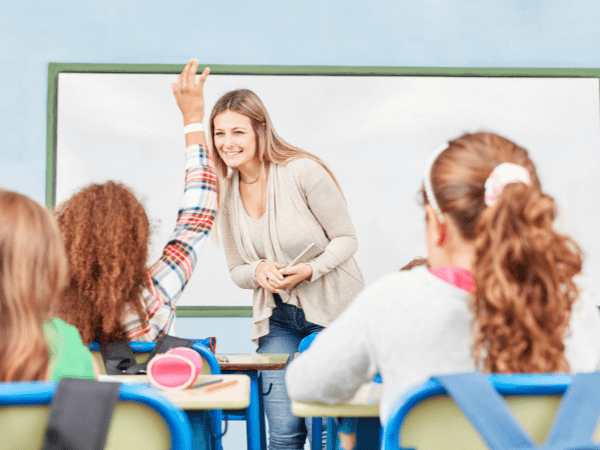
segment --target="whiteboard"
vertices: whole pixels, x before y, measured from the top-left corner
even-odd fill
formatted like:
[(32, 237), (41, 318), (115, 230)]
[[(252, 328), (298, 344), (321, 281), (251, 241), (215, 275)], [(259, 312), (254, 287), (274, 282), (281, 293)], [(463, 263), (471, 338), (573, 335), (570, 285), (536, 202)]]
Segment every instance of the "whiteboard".
[[(449, 77), (429, 76), (260, 75), (212, 73), (205, 84), (206, 122), (215, 101), (229, 89), (248, 88), (256, 92), (265, 104), (278, 133), (290, 143), (313, 153), (326, 162), (341, 184), (358, 236), (359, 247), (355, 256), (367, 284), (419, 256), (426, 256), (424, 237), (424, 213), (418, 197), (426, 161), (433, 149), (465, 132), (485, 130), (501, 134), (529, 150), (545, 191), (556, 198), (559, 210), (558, 229), (574, 237), (586, 253), (582, 283), (592, 295), (600, 288), (600, 210), (596, 207), (600, 183), (600, 95), (598, 78)], [(59, 73), (56, 99), (55, 200), (57, 205), (85, 184), (117, 179), (132, 187), (146, 208), (153, 229), (148, 264), (155, 262), (173, 229), (183, 191), (185, 146), (181, 116), (172, 95), (171, 83), (176, 81), (176, 73)], [(198, 265), (177, 306), (206, 307), (251, 307), (252, 291), (239, 288), (231, 281), (222, 248), (209, 240), (198, 254)]]

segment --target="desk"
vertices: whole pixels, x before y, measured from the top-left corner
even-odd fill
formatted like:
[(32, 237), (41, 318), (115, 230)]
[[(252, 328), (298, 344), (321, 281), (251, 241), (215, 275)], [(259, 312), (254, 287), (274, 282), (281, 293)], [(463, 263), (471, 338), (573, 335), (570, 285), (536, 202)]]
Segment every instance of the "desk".
[[(250, 406), (250, 377), (243, 375), (220, 375), (199, 375), (195, 383), (196, 384), (215, 379), (222, 379), (226, 382), (235, 379), (239, 382), (233, 386), (214, 391), (207, 390), (210, 386), (180, 390), (158, 391), (186, 413), (192, 429), (194, 447), (205, 439), (196, 437), (195, 433), (204, 430), (202, 422), (204, 416), (201, 412), (207, 410), (221, 409), (244, 410)], [(141, 383), (147, 383), (149, 378), (145, 375), (120, 375), (110, 376), (104, 375), (99, 377), (99, 381), (111, 381)], [(150, 385), (148, 389), (154, 389)]]
[[(334, 418), (341, 417), (372, 418), (379, 418), (379, 402), (381, 395), (382, 387), (381, 383), (370, 382), (361, 386), (351, 400), (338, 404), (328, 404), (312, 402), (301, 402), (292, 400), (292, 413), (299, 417), (310, 417), (319, 418), (313, 420), (312, 427), (312, 448), (321, 448), (322, 436), (322, 417)], [(332, 436), (328, 432), (328, 448)], [(329, 420), (327, 424), (332, 424), (333, 420)]]
[[(249, 450), (266, 450), (266, 431), (264, 409), (262, 396), (263, 390), (261, 378), (257, 375), (259, 370), (281, 370), (285, 368), (289, 359), (289, 354), (219, 354), (219, 356), (223, 356), (228, 359), (219, 363), (222, 373), (232, 374), (237, 373), (241, 373), (247, 375), (250, 379), (250, 407), (247, 408), (245, 415), (240, 415), (227, 410), (223, 412), (225, 417), (230, 420), (246, 420), (248, 447)], [(258, 434), (251, 431), (258, 430)]]

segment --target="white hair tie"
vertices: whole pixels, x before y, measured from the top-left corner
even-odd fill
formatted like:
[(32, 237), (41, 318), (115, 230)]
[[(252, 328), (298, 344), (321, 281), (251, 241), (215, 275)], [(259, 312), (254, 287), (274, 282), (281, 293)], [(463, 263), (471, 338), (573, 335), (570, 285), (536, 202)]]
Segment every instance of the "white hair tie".
[(485, 183), (485, 194), (484, 201), (487, 206), (492, 206), (506, 185), (513, 183), (523, 183), (531, 187), (531, 180), (529, 171), (524, 167), (517, 164), (505, 162), (496, 166), (487, 179)]
[(444, 217), (440, 208), (438, 204), (434, 193), (432, 188), (431, 181), (431, 173), (432, 167), (438, 157), (442, 152), (448, 148), (448, 144), (446, 143), (436, 149), (430, 157), (426, 166), (425, 170), (424, 179), (425, 193), (428, 201), (433, 208), (437, 215), (440, 223), (444, 223)]

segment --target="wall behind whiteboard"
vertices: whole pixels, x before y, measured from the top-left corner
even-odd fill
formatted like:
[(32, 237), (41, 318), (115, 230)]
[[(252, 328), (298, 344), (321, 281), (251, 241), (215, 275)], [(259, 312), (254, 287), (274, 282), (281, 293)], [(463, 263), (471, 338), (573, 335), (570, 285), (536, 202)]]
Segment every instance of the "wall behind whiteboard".
[[(224, 92), (242, 87), (254, 90), (262, 98), (280, 135), (289, 142), (318, 155), (330, 166), (342, 185), (358, 235), (359, 247), (356, 258), (368, 284), (386, 272), (396, 270), (415, 256), (425, 256), (424, 217), (418, 198), (425, 162), (431, 152), (448, 139), (468, 131), (487, 130), (502, 134), (527, 148), (537, 166), (545, 190), (556, 198), (560, 209), (559, 227), (576, 238), (588, 255), (585, 267), (587, 284), (594, 291), (600, 268), (600, 240), (594, 237), (600, 222), (597, 208), (590, 207), (600, 186), (594, 175), (600, 168), (600, 131), (598, 79), (528, 78), (291, 76), (211, 74), (206, 85), (206, 122), (212, 105)], [(154, 228), (149, 264), (156, 260), (173, 227), (183, 187), (184, 142), (181, 117), (173, 99), (170, 86), (177, 76), (172, 74), (61, 73), (58, 80), (56, 200), (58, 204), (83, 185), (115, 178), (126, 183), (142, 198)], [(183, 306), (251, 306), (251, 292), (236, 287), (229, 277), (222, 249), (210, 241), (200, 252), (198, 266), (178, 305)]]

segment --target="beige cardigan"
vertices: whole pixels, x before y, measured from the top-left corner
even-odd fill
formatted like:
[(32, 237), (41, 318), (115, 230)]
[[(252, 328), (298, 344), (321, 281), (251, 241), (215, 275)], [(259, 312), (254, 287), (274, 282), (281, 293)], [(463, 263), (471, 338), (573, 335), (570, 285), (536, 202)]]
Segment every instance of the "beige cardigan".
[[(352, 256), (357, 248), (357, 238), (343, 196), (332, 178), (322, 166), (313, 160), (304, 157), (283, 165), (271, 163), (268, 177), (267, 190), (266, 224), (263, 235), (266, 259), (288, 265), (304, 248), (314, 242), (324, 252), (309, 262), (313, 271), (312, 278), (299, 283), (296, 287), (280, 293), (283, 301), (303, 309), (307, 321), (323, 326), (329, 325), (348, 305), (365, 286), (360, 269)], [(254, 290), (252, 340), (257, 344), (258, 338), (269, 333), (269, 318), (275, 305), (273, 295), (260, 286), (255, 275), (256, 267), (261, 261), (255, 251), (243, 216), (244, 208), (239, 192), (239, 172), (234, 169), (222, 184), (222, 204), (219, 212), (220, 231), (228, 265), (232, 279), (241, 288)]]

